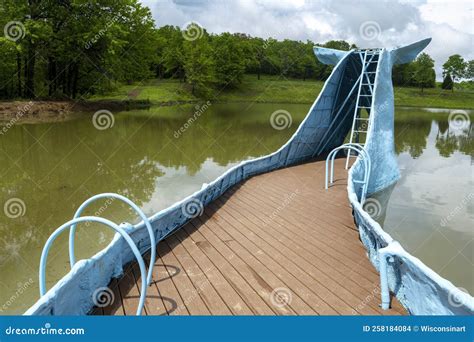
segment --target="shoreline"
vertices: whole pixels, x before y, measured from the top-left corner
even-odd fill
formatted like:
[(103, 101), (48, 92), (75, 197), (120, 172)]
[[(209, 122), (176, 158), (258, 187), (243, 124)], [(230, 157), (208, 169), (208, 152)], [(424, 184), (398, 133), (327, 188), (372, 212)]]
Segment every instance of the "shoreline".
[[(104, 100), (76, 101), (59, 101), (51, 100), (29, 101), (25, 100), (13, 101), (0, 101), (0, 122), (27, 123), (59, 122), (76, 118), (82, 115), (90, 115), (99, 110), (119, 111), (127, 111), (135, 109), (148, 109), (154, 107), (166, 107), (193, 104), (202, 102), (205, 100), (186, 100), (164, 101), (159, 102), (147, 100)], [(253, 103), (294, 104), (311, 105), (313, 102), (299, 101), (272, 101), (258, 100), (254, 101), (242, 100), (219, 100), (221, 101), (211, 101), (216, 104), (237, 103)], [(462, 107), (455, 108), (438, 106), (434, 107), (420, 105), (416, 106), (403, 104), (395, 104), (396, 107), (423, 109), (429, 109), (474, 110), (474, 108)]]
[(75, 118), (83, 114), (89, 115), (98, 110), (125, 111), (124, 110), (149, 108), (151, 105), (149, 101), (139, 100), (128, 100), (124, 101), (110, 100), (78, 101), (65, 101), (41, 100), (37, 101), (33, 100), (20, 100), (18, 101), (0, 101), (0, 122), (8, 122), (12, 124), (17, 123), (30, 123), (53, 122), (64, 121)]

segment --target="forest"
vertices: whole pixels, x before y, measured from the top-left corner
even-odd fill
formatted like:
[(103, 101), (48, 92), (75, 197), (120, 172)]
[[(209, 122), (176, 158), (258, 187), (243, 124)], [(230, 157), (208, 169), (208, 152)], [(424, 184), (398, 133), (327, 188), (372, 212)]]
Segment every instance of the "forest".
[[(168, 26), (159, 27), (153, 20), (150, 10), (135, 0), (70, 1), (36, 0), (20, 1), (4, 0), (0, 8), (0, 26), (4, 28), (4, 35), (0, 37), (0, 99), (86, 99), (95, 94), (105, 94), (120, 85), (155, 78), (175, 78), (188, 85), (193, 95), (204, 97), (214, 93), (240, 86), (244, 74), (255, 74), (258, 80), (263, 75), (279, 75), (286, 78), (325, 80), (331, 72), (331, 67), (321, 63), (314, 57), (313, 46), (319, 46), (347, 50), (358, 47), (346, 41), (313, 42), (252, 37), (244, 33), (210, 33), (197, 23), (188, 23), (182, 27)], [(393, 80), (395, 85), (425, 88), (436, 87), (434, 61), (428, 54), (422, 53), (414, 62), (394, 67)], [(466, 61), (459, 55), (452, 55), (443, 66), (444, 76), (443, 89), (452, 89), (455, 82), (473, 79), (473, 61)]]

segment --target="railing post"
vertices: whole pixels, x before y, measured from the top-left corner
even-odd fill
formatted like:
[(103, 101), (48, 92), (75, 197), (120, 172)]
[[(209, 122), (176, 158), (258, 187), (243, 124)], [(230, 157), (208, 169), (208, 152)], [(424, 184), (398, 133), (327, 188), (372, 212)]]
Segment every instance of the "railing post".
[(390, 252), (387, 247), (378, 249), (379, 265), (380, 282), (381, 294), (381, 306), (383, 310), (388, 310), (390, 307), (390, 292), (388, 284), (387, 259), (392, 257), (390, 256)]

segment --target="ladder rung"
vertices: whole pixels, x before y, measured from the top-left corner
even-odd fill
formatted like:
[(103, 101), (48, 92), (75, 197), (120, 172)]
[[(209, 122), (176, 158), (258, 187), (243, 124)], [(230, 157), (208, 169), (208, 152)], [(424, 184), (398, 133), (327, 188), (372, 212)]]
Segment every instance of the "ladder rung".
[(358, 108), (366, 109), (370, 109), (372, 107), (362, 106), (358, 106)]
[(369, 118), (356, 118), (356, 120), (369, 120)]
[(371, 94), (361, 94), (358, 96), (370, 97), (374, 95)]
[(367, 85), (371, 86), (375, 84), (369, 83), (362, 83), (362, 85)]
[(373, 71), (368, 72), (370, 71), (365, 71), (365, 74), (374, 74), (377, 72)]
[(364, 181), (354, 180), (352, 181), (355, 183), (359, 183), (364, 184), (365, 182)]
[(352, 131), (355, 133), (366, 133), (369, 131), (357, 130)]

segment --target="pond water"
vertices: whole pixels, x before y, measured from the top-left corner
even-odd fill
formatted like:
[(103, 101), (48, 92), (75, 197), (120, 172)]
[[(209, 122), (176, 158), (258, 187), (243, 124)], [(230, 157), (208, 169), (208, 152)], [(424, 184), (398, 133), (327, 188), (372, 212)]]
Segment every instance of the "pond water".
[[(289, 139), (307, 113), (309, 105), (246, 104), (215, 105), (197, 107), (192, 106), (164, 107), (115, 114), (113, 127), (103, 130), (96, 129), (90, 117), (59, 123), (32, 124), (13, 126), (0, 137), (1, 188), (0, 193), (0, 314), (23, 313), (38, 297), (38, 267), (42, 248), (49, 235), (59, 226), (72, 218), (79, 205), (92, 195), (103, 192), (114, 192), (126, 195), (150, 215), (199, 190), (203, 183), (209, 183), (228, 169), (241, 161), (270, 153), (277, 149)], [(79, 227), (77, 238), (78, 259), (93, 255), (109, 243), (113, 234), (103, 226)], [(66, 232), (56, 240), (49, 254), (47, 272), (47, 288), (53, 286), (69, 269)], [(85, 214), (100, 212), (102, 216), (117, 222), (137, 222), (134, 213), (121, 203), (104, 200), (88, 208)], [(288, 110), (292, 116), (291, 126), (281, 130), (274, 129), (270, 123), (271, 114), (278, 109)], [(104, 122), (95, 121), (98, 128), (108, 127), (104, 116)], [(189, 124), (189, 117), (197, 119)]]
[[(50, 233), (72, 217), (78, 206), (87, 198), (99, 192), (117, 192), (129, 197), (150, 215), (192, 193), (241, 161), (273, 152), (288, 140), (308, 111), (310, 105), (266, 104), (216, 105), (203, 110), (190, 106), (156, 108), (114, 114), (114, 126), (104, 130), (96, 129), (90, 116), (66, 122), (13, 126), (0, 137), (1, 188), (0, 197), (0, 314), (22, 314), (38, 297), (38, 268), (41, 250)], [(446, 112), (434, 113), (410, 109), (399, 109), (396, 115), (396, 147), (403, 176), (391, 193), (386, 192), (385, 197), (389, 199), (386, 212), (378, 218), (391, 235), (431, 267), (463, 288), (472, 289), (472, 198), (440, 228), (441, 219), (447, 217), (472, 190), (472, 139), (466, 134), (449, 130)], [(91, 225), (77, 230), (77, 259), (93, 255), (109, 243), (113, 234), (103, 227)], [(48, 261), (47, 283), (48, 289), (69, 270), (67, 254), (67, 234), (62, 234), (52, 247)], [(102, 216), (117, 222), (137, 222), (133, 212), (120, 203), (104, 201), (90, 207), (85, 213), (93, 214), (100, 210)], [(291, 127), (281, 130), (274, 129), (270, 123), (271, 113), (282, 108), (292, 114)], [(197, 118), (192, 122), (187, 121), (191, 117)]]
[(380, 213), (374, 217), (394, 239), (399, 241), (406, 250), (420, 259), (439, 274), (467, 292), (474, 294), (474, 247), (473, 243), (474, 233), (474, 144), (472, 123), (473, 117), (471, 111), (454, 111), (437, 109), (415, 110), (411, 108), (396, 108), (395, 139), (398, 162), (401, 172), (401, 178), (394, 187), (374, 196), (382, 206)]

